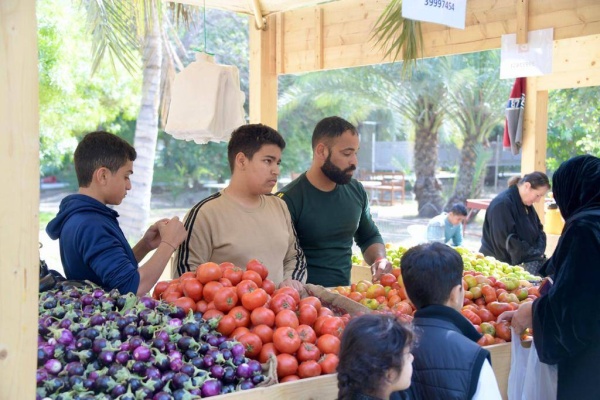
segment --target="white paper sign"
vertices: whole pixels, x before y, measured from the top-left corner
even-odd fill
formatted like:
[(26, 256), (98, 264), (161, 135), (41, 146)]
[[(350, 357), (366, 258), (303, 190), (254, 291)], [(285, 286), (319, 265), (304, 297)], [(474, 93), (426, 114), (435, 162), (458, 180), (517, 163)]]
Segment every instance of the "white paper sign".
[(402, 17), (409, 19), (436, 23), (456, 28), (465, 29), (466, 0), (403, 0), (402, 5)]
[(516, 44), (516, 34), (512, 34), (502, 35), (501, 42), (501, 62), (500, 79), (537, 76), (548, 74), (552, 72), (553, 36), (553, 28), (533, 31), (528, 32), (528, 40), (527, 44)]

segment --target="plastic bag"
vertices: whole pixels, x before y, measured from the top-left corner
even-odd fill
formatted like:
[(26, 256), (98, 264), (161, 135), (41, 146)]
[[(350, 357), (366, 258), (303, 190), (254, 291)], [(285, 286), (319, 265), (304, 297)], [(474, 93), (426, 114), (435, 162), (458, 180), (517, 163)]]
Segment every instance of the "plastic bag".
[(509, 400), (549, 400), (556, 399), (557, 395), (557, 366), (545, 364), (540, 362), (533, 340), (529, 348), (523, 347), (519, 336), (512, 330), (511, 355), (511, 363), (508, 381), (507, 394)]

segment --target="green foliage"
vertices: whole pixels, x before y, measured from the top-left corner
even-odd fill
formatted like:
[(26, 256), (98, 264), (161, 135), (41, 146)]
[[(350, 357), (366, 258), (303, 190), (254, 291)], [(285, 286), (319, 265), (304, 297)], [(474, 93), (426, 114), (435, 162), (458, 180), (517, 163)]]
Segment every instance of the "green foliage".
[(547, 167), (550, 172), (556, 170), (561, 163), (576, 155), (589, 154), (600, 157), (600, 142), (597, 137), (600, 132), (600, 87), (590, 87), (589, 88), (556, 90), (549, 93), (548, 116)]
[(69, 166), (78, 137), (89, 131), (99, 129), (110, 129), (117, 134), (131, 126), (114, 123), (119, 120), (123, 122), (134, 120), (139, 104), (138, 99), (140, 79), (122, 73), (117, 76), (102, 63), (97, 73), (92, 76), (90, 59), (91, 49), (90, 41), (84, 25), (85, 15), (70, 3), (58, 0), (47, 0), (37, 3), (38, 29), (39, 72), (40, 120), (40, 167), (42, 175), (55, 174)]

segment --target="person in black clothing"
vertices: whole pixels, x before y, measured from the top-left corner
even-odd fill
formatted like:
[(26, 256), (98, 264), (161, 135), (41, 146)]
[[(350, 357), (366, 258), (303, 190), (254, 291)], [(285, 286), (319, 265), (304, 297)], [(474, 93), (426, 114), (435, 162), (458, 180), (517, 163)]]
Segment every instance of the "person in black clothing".
[(565, 222), (564, 229), (552, 256), (540, 271), (543, 276), (551, 276), (554, 282), (546, 294), (534, 301), (522, 304), (517, 311), (502, 313), (498, 319), (512, 319), (512, 327), (518, 332), (533, 327), (533, 339), (540, 361), (547, 364), (558, 364), (557, 400), (574, 399), (582, 400), (600, 399), (600, 387), (597, 382), (600, 357), (600, 297), (597, 293), (597, 284), (600, 280), (600, 158), (586, 155), (573, 158), (563, 163), (553, 175), (553, 194)]
[(409, 249), (401, 258), (402, 276), (408, 296), (417, 310), (414, 315), (413, 326), (418, 337), (418, 344), (413, 351), (414, 357), (412, 382), (408, 390), (400, 393), (400, 398), (414, 400), (444, 399), (449, 400), (456, 399), (497, 400), (501, 399), (496, 379), (490, 363), (490, 353), (476, 343), (481, 337), (473, 325), (459, 312), (463, 306), (464, 292), (462, 280), (463, 264), (462, 258), (456, 250), (442, 243), (434, 242), (420, 245)]
[(514, 265), (522, 264), (527, 271), (533, 274), (538, 274), (539, 269), (545, 260), (546, 236), (539, 218), (533, 204), (543, 199), (550, 188), (548, 177), (544, 173), (536, 171), (526, 175), (522, 178), (517, 177), (509, 179), (509, 187), (494, 198), (486, 210), (480, 252), (487, 256), (493, 256), (498, 260)]
[(337, 370), (338, 374), (338, 400), (388, 400), (394, 391), (406, 389), (410, 384), (412, 372), (412, 360), (411, 347), (413, 339), (413, 334), (410, 328), (392, 315), (378, 314), (365, 314), (351, 320), (346, 327), (342, 336)]

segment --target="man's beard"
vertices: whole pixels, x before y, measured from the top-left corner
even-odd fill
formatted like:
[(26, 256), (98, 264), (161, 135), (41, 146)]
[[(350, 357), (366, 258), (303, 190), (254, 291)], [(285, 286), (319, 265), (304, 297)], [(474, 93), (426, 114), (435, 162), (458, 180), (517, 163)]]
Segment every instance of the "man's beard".
[(335, 183), (342, 185), (348, 184), (352, 178), (352, 174), (347, 174), (353, 171), (357, 168), (355, 166), (351, 166), (344, 170), (342, 170), (335, 165), (331, 161), (331, 154), (329, 154), (323, 165), (321, 169), (325, 176)]

